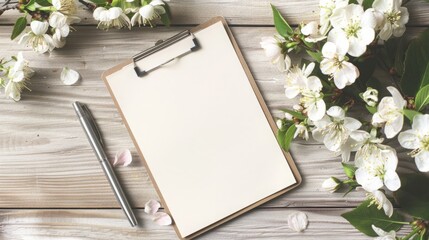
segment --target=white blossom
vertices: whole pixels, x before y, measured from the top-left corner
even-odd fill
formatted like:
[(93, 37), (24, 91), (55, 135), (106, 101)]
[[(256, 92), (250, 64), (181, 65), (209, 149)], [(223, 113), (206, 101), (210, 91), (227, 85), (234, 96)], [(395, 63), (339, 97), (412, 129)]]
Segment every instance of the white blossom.
[(360, 128), (362, 124), (357, 120), (353, 118), (345, 116), (345, 112), (342, 108), (337, 106), (333, 106), (327, 111), (325, 116), (319, 121), (314, 121), (315, 127), (312, 132), (313, 137), (316, 141), (323, 142), (327, 149), (331, 151), (339, 153), (342, 149), (342, 147), (347, 141), (349, 139), (350, 133)]
[(19, 52), (16, 57), (16, 61), (10, 69), (9, 69), (8, 73), (8, 77), (11, 81), (15, 82), (19, 82), (28, 80), (34, 75), (34, 71), (28, 66), (28, 61), (24, 59), (23, 54), (22, 52)]
[(413, 119), (412, 125), (412, 129), (401, 132), (398, 137), (398, 140), (402, 147), (414, 150), (409, 154), (416, 159), (415, 160), (417, 167), (421, 172), (429, 172), (429, 114), (422, 115), (416, 115)]
[(367, 46), (374, 40), (375, 34), (374, 28), (376, 27), (376, 20), (371, 11), (364, 12), (363, 7), (356, 4), (350, 4), (342, 8), (337, 8), (330, 17), (330, 21), (333, 27), (333, 28), (328, 35), (328, 41), (336, 44), (338, 48), (342, 48), (347, 49), (347, 51), (351, 56), (358, 57), (365, 53)]
[(75, 0), (52, 0), (52, 4), (55, 8), (58, 11), (66, 15), (72, 15), (76, 13), (77, 11)]
[(294, 138), (298, 137), (298, 136), (306, 140), (310, 139), (309, 138), (309, 133), (308, 126), (303, 122), (302, 122), (298, 124), (295, 124), (296, 128), (295, 135), (294, 133)]
[(320, 68), (323, 74), (331, 75), (337, 88), (342, 89), (346, 86), (353, 84), (360, 74), (358, 68), (351, 63), (346, 60), (348, 60), (345, 55), (347, 51), (347, 48), (343, 48), (331, 42), (326, 42), (322, 49), (322, 54), (324, 58), (320, 64)]
[(368, 198), (371, 202), (370, 201), (370, 205), (374, 204), (379, 210), (382, 209), (383, 209), (386, 215), (386, 216), (391, 217), (393, 214), (393, 206), (392, 204), (383, 192), (379, 190), (377, 190), (375, 191), (367, 194)]
[(80, 18), (76, 17), (67, 16), (59, 12), (52, 12), (49, 18), (49, 25), (53, 28), (54, 32), (53, 36), (52, 37), (54, 46), (57, 48), (62, 48), (65, 44), (65, 38), (69, 35), (70, 31), (70, 24), (76, 23), (80, 21)]
[(301, 69), (296, 66), (291, 67), (287, 73), (286, 77), (285, 86), (285, 94), (287, 98), (294, 98), (300, 95), (300, 104), (303, 108), (302, 111), (306, 112), (310, 120), (316, 121), (321, 119), (325, 113), (326, 109), (326, 105), (323, 99), (323, 93), (321, 93), (322, 88), (322, 84), (319, 78), (315, 76), (310, 76), (315, 66), (314, 62), (307, 65), (309, 66), (304, 65)]
[(148, 24), (152, 26), (152, 25), (151, 21), (155, 19), (160, 18), (160, 15), (167, 13), (164, 7), (165, 3), (163, 1), (159, 0), (153, 0), (148, 4), (142, 7), (135, 13), (131, 19), (131, 22), (134, 27), (137, 23), (140, 27), (140, 25), (146, 25)]
[(273, 37), (263, 37), (260, 43), (261, 47), (265, 50), (265, 55), (268, 57), (272, 64), (276, 65), (280, 72), (288, 71), (290, 69), (291, 65), (291, 61), (290, 57), (286, 54), (283, 54), (281, 45), (283, 44), (284, 40), (281, 36), (277, 36)]
[(382, 0), (375, 0), (373, 4), (373, 8), (378, 12), (382, 13), (383, 17), (380, 28), (379, 38), (383, 40), (388, 40), (392, 35), (396, 37), (402, 36), (406, 29), (405, 26), (409, 19), (409, 15), (408, 11), (406, 7), (402, 7), (402, 0), (388, 0), (390, 1)]
[(312, 21), (302, 27), (301, 29), (301, 33), (306, 36), (305, 41), (310, 42), (318, 42), (327, 38), (324, 34), (319, 31), (319, 26), (317, 22), (316, 21)]
[(379, 189), (385, 185), (390, 191), (396, 191), (401, 185), (400, 179), (396, 171), (398, 160), (396, 152), (394, 149), (386, 145), (381, 144), (384, 140), (376, 137), (376, 132), (372, 130), (371, 134), (364, 131), (358, 130), (351, 133), (350, 135), (356, 142), (354, 146), (354, 150), (357, 150), (355, 158), (355, 164), (358, 168), (355, 173), (356, 180), (367, 192), (373, 192)]
[(131, 24), (130, 20), (126, 14), (125, 14), (121, 8), (117, 7), (113, 7), (109, 9), (107, 9), (103, 7), (99, 7), (94, 10), (93, 15), (94, 19), (98, 21), (99, 21), (98, 28), (105, 30), (107, 30), (112, 27), (119, 29), (120, 29), (124, 27), (131, 29)]
[(48, 51), (52, 51), (55, 47), (51, 36), (47, 34), (47, 31), (49, 27), (49, 23), (35, 20), (30, 23), (31, 30), (32, 31), (28, 32), (21, 37), (19, 41), (20, 44), (24, 43), (28, 46), (31, 46), (33, 50), (39, 53), (44, 53)]
[(342, 8), (348, 5), (349, 0), (320, 0), (319, 6), (320, 8), (320, 26), (321, 24), (320, 32), (324, 35), (327, 33), (331, 26), (330, 23), (330, 18), (333, 12), (337, 9)]
[(6, 97), (14, 100), (15, 101), (19, 101), (21, 98), (21, 93), (23, 89), (27, 88), (27, 83), (30, 78), (34, 75), (34, 71), (28, 66), (28, 61), (24, 59), (22, 52), (19, 52), (15, 62), (13, 61), (9, 62), (6, 76), (2, 81), (6, 82), (5, 89), (5, 93)]
[(386, 232), (380, 228), (376, 227), (375, 225), (371, 225), (373, 230), (374, 230), (379, 237), (374, 238), (374, 240), (396, 240), (396, 232), (393, 230)]
[(391, 93), (392, 97), (384, 97), (380, 102), (377, 109), (377, 112), (373, 115), (372, 122), (374, 125), (381, 124), (385, 123), (384, 130), (387, 138), (392, 138), (398, 134), (401, 130), (403, 126), (404, 118), (402, 110), (406, 106), (406, 102), (400, 93), (396, 88), (390, 86), (386, 88)]

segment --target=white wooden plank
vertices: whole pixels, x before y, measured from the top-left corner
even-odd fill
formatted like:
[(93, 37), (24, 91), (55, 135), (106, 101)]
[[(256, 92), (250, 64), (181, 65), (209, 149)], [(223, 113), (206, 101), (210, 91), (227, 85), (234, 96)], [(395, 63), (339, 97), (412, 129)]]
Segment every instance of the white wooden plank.
[[(4, 239), (26, 239), (39, 240), (62, 239), (102, 239), (106, 240), (129, 239), (149, 239), (153, 240), (164, 239), (177, 239), (172, 226), (157, 226), (152, 222), (150, 217), (141, 210), (137, 211), (138, 218), (141, 223), (138, 228), (131, 228), (120, 210), (1, 210), (0, 215), (0, 222), (1, 226), (0, 237)], [(244, 215), (209, 232), (197, 239), (214, 239), (218, 240), (227, 239), (298, 239), (352, 239), (356, 240), (371, 239), (354, 229), (340, 214), (349, 210), (340, 208), (328, 209), (296, 209), (278, 208), (274, 209), (258, 209)], [(301, 233), (294, 232), (288, 228), (287, 216), (296, 210), (301, 210), (307, 214), (309, 221), (308, 229)], [(400, 234), (407, 232), (409, 228), (404, 228)]]
[[(319, 0), (290, 0), (286, 1), (278, 0), (221, 0), (217, 1), (205, 0), (171, 0), (169, 3), (171, 7), (173, 20), (173, 24), (199, 24), (215, 16), (223, 16), (228, 20), (230, 24), (247, 25), (269, 25), (273, 24), (270, 3), (279, 8), (291, 25), (318, 19), (319, 9)], [(416, 26), (428, 25), (429, 18), (427, 14), (429, 8), (429, 4), (419, 0), (414, 0), (407, 4), (410, 14), (410, 18), (409, 25)], [(78, 3), (79, 9), (78, 15), (82, 20), (81, 24), (86, 24), (96, 25), (91, 14), (82, 4)], [(20, 14), (18, 11), (6, 11), (0, 18), (0, 24), (13, 24)]]
[[(183, 28), (168, 29), (123, 31), (111, 31), (107, 34), (98, 31), (94, 32), (92, 27), (79, 27), (77, 32), (72, 33), (65, 48), (43, 55), (34, 53), (26, 48), (10, 42), (7, 36), (11, 27), (0, 27), (0, 47), (2, 56), (14, 54), (19, 50), (23, 50), (38, 74), (31, 80), (31, 92), (24, 92), (22, 102), (15, 103), (0, 97), (0, 161), (2, 165), (0, 169), (0, 207), (17, 208), (106, 208), (118, 206), (114, 197), (71, 107), (71, 103), (76, 100), (88, 103), (102, 131), (109, 155), (112, 159), (115, 151), (121, 148), (131, 148), (135, 161), (131, 167), (117, 169), (120, 178), (135, 207), (143, 207), (145, 202), (149, 199), (157, 197), (146, 172), (139, 160), (132, 143), (107, 91), (99, 77), (104, 70), (118, 63), (143, 49), (153, 45), (156, 40), (170, 36)], [(304, 178), (304, 183), (300, 188), (268, 204), (273, 207), (282, 206), (354, 206), (364, 198), (363, 193), (353, 193), (344, 198), (339, 194), (332, 195), (320, 190), (322, 181), (332, 175), (343, 176), (339, 158), (334, 156), (321, 145), (313, 142), (298, 141), (292, 145), (292, 153)], [(276, 73), (275, 68), (268, 63), (259, 45), (260, 37), (274, 33), (273, 27), (254, 28), (246, 27), (235, 27), (233, 31), (267, 102), (273, 114), (279, 116), (279, 109), (292, 105), (283, 95), (283, 85), (272, 80)], [(76, 86), (64, 86), (59, 79), (61, 69), (65, 66), (78, 70), (84, 79)], [(404, 159), (400, 164), (406, 168), (412, 168), (415, 164)], [(411, 30), (414, 35), (421, 28)]]

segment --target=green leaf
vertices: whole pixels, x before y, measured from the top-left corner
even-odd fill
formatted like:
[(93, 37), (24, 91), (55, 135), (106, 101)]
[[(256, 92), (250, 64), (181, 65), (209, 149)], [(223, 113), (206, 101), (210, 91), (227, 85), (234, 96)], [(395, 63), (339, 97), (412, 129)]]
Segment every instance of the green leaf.
[(357, 169), (354, 165), (350, 164), (342, 163), (343, 169), (345, 173), (348, 178), (353, 179), (355, 175), (355, 172)]
[(394, 60), (394, 67), (396, 71), (399, 76), (402, 76), (404, 72), (404, 64), (405, 54), (406, 44), (403, 36), (396, 41), (398, 41), (396, 50), (394, 51), (396, 52)]
[(366, 105), (366, 109), (367, 109), (369, 113), (374, 114), (377, 112), (377, 108), (375, 107), (370, 106)]
[(285, 136), (287, 129), (283, 128), (282, 129), (278, 129), (277, 134), (277, 138), (278, 142), (282, 149), (283, 147), (284, 149), (285, 143)]
[(35, 0), (36, 3), (42, 6), (51, 6), (52, 4), (47, 0)]
[(293, 110), (285, 109), (281, 109), (281, 111), (291, 114), (292, 116), (298, 119), (303, 120), (306, 118), (301, 112), (298, 112)]
[(425, 106), (429, 104), (429, 85), (426, 85), (426, 86), (420, 89), (417, 94), (415, 100), (416, 108), (418, 111), (422, 110)]
[(421, 113), (414, 110), (408, 109), (404, 109), (402, 110), (404, 114), (410, 121), (411, 122), (413, 121), (414, 117), (415, 116), (419, 114), (421, 114)]
[(358, 68), (360, 72), (359, 77), (356, 81), (357, 82), (355, 83), (360, 85), (361, 90), (366, 90), (367, 83), (371, 78), (374, 72), (377, 65), (377, 61), (375, 57), (369, 57), (362, 61), (359, 61), (355, 62), (356, 67)]
[(273, 14), (274, 22), (276, 29), (279, 34), (284, 37), (288, 37), (292, 35), (293, 34), (293, 30), (292, 29), (275, 6), (271, 5)]
[(289, 151), (290, 145), (294, 137), (296, 130), (297, 129), (295, 124), (292, 124), (287, 130), (285, 135), (284, 144), (284, 149), (285, 151)]
[(102, 6), (106, 5), (107, 1), (105, 0), (88, 0), (91, 2), (97, 5), (98, 6)]
[(166, 13), (161, 15), (160, 18), (161, 16), (161, 21), (165, 26), (169, 27), (171, 23), (170, 18), (171, 14), (170, 13), (170, 9), (168, 5), (166, 4), (165, 3), (164, 7), (166, 11)]
[(363, 0), (362, 5), (363, 6), (365, 10), (372, 7), (372, 5), (374, 1), (375, 0)]
[(122, 2), (119, 0), (112, 0), (111, 5), (111, 6), (115, 7), (119, 7), (117, 6)]
[(404, 74), (402, 75), (401, 84), (402, 90), (409, 96), (415, 96), (421, 85), (421, 81), (424, 74), (429, 61), (429, 44), (427, 44), (429, 41), (429, 28), (419, 35), (419, 37), (413, 40), (410, 44), (406, 52), (404, 66)]
[(317, 52), (309, 51), (311, 50), (306, 50), (306, 51), (309, 55), (310, 56), (316, 61), (319, 62), (321, 62), (323, 58), (322, 53), (318, 51)]
[(427, 63), (426, 68), (421, 80), (420, 87), (420, 89), (426, 86), (427, 85), (429, 85), (429, 61), (428, 64)]
[(384, 211), (377, 209), (377, 206), (373, 205), (369, 206), (371, 200), (366, 200), (353, 210), (348, 212), (341, 215), (348, 221), (357, 229), (361, 232), (369, 236), (374, 237), (378, 236), (373, 230), (371, 226), (374, 225), (388, 232), (392, 230), (398, 231), (404, 224), (394, 223), (391, 221), (403, 221), (402, 215), (401, 217), (395, 210), (391, 218), (385, 215)]
[(417, 174), (415, 173), (404, 176), (401, 180), (401, 187), (396, 193), (395, 197), (399, 203), (402, 210), (415, 217), (421, 218), (427, 220), (429, 219), (429, 192), (426, 186), (429, 186), (429, 177), (422, 174)]
[(11, 40), (13, 40), (21, 34), (25, 29), (27, 24), (27, 20), (26, 17), (19, 17), (16, 22), (12, 31), (11, 38)]

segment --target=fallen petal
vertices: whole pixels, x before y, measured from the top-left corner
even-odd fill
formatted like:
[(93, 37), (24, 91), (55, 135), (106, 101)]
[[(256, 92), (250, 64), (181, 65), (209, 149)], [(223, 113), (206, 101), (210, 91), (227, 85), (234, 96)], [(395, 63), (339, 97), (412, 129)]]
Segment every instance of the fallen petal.
[(129, 149), (120, 149), (116, 154), (115, 159), (113, 165), (115, 166), (120, 165), (125, 167), (129, 165), (132, 161), (132, 157), (131, 153)]
[(154, 214), (153, 221), (157, 224), (163, 226), (171, 225), (172, 224), (172, 220), (170, 216), (167, 213), (163, 212), (158, 212)]
[(161, 206), (161, 205), (158, 201), (154, 200), (150, 200), (145, 204), (145, 208), (144, 210), (147, 214), (152, 215), (153, 215), (158, 211)]
[(288, 217), (288, 224), (290, 229), (297, 232), (301, 232), (304, 231), (307, 227), (308, 223), (308, 219), (306, 214), (302, 212), (293, 212), (295, 213), (291, 213)]
[(80, 78), (80, 74), (76, 71), (72, 69), (70, 69), (66, 67), (64, 67), (61, 73), (61, 81), (66, 85), (72, 85), (76, 83)]

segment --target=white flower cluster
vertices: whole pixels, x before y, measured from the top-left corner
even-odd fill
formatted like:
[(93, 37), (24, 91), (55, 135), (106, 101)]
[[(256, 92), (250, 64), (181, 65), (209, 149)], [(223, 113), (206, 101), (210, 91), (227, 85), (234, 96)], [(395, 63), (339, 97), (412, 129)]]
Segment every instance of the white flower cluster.
[[(105, 30), (107, 30), (110, 28), (118, 28), (116, 29), (126, 28), (131, 29), (131, 27), (137, 25), (139, 26), (144, 25), (144, 26), (148, 25), (153, 26), (153, 21), (161, 18), (161, 15), (166, 14), (165, 3), (161, 0), (153, 0), (147, 4), (139, 8), (137, 7), (131, 7), (123, 9), (119, 7), (112, 7), (108, 9), (104, 7), (99, 7), (94, 10), (93, 16), (95, 20), (99, 21), (98, 28)], [(134, 14), (130, 19), (126, 14)], [(126, 3), (131, 3), (138, 0), (131, 0)]]
[(22, 52), (19, 52), (16, 57), (12, 57), (11, 59), (6, 61), (5, 59), (0, 60), (0, 89), (4, 88), (4, 90), (6, 97), (14, 100), (15, 101), (19, 101), (21, 98), (21, 91), (24, 89), (28, 89), (27, 84), (28, 80), (33, 76), (34, 72), (28, 65), (28, 61), (24, 59)]
[[(389, 216), (393, 214), (393, 206), (384, 194), (383, 190), (396, 191), (402, 186), (397, 172), (398, 158), (395, 149), (384, 144), (380, 129), (384, 130), (385, 137), (389, 139), (397, 136), (400, 143), (404, 148), (412, 149), (410, 155), (414, 157), (419, 171), (429, 172), (429, 115), (415, 115), (412, 125), (412, 129), (402, 132), (407, 102), (397, 88), (386, 87), (392, 96), (383, 97), (379, 103), (377, 89), (368, 88), (366, 92), (360, 94), (361, 98), (374, 113), (371, 122), (362, 130), (362, 123), (354, 118), (346, 116), (348, 107), (347, 103), (340, 104), (336, 99), (360, 77), (359, 68), (353, 64), (370, 52), (371, 45), (396, 37), (402, 36), (409, 18), (408, 10), (402, 6), (402, 0), (375, 0), (370, 8), (365, 8), (360, 4), (349, 4), (349, 0), (320, 0), (320, 20), (302, 24), (290, 36), (286, 35), (262, 38), (261, 46), (270, 60), (285, 76), (285, 96), (290, 99), (296, 99), (300, 102), (293, 107), (297, 115), (291, 116), (287, 114), (285, 120), (278, 121), (280, 128), (294, 124), (296, 128), (294, 137), (301, 136), (307, 140), (309, 131), (315, 140), (323, 143), (327, 149), (342, 157), (343, 162), (348, 162), (352, 152), (355, 152), (354, 163), (355, 170), (353, 174), (358, 185), (368, 192), (368, 198)], [(290, 52), (305, 50), (319, 63), (306, 63), (301, 67), (291, 64)], [(324, 181), (323, 188), (333, 193), (344, 183), (335, 178), (331, 178)]]
[(52, 50), (56, 48), (62, 48), (65, 44), (66, 40), (65, 39), (73, 28), (69, 25), (79, 22), (81, 19), (73, 15), (76, 14), (76, 6), (74, 0), (52, 0), (52, 3), (54, 10), (49, 16), (48, 20), (39, 19), (41, 20), (33, 20), (30, 25), (31, 30), (20, 37), (19, 43), (25, 44), (33, 48), (33, 50), (39, 53), (44, 53)]

